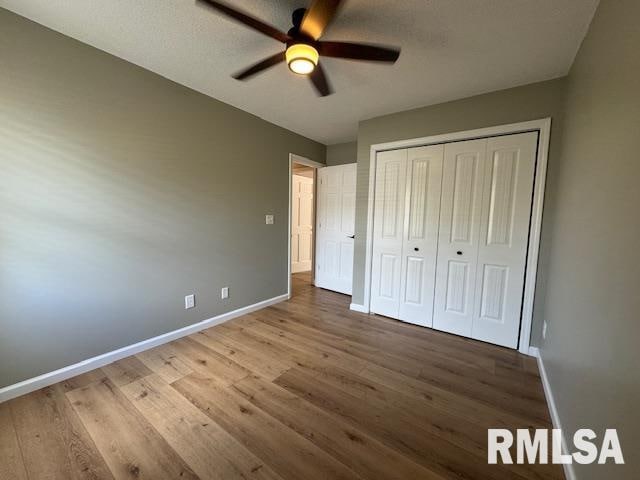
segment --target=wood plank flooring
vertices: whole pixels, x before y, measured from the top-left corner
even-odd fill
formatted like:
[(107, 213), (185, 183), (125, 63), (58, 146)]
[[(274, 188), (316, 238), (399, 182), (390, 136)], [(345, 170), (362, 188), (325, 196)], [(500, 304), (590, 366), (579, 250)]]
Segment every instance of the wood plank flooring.
[(0, 480), (139, 479), (253, 479), (298, 480), (330, 479), (521, 480), (564, 479), (560, 466), (487, 466), (487, 428), (551, 428), (549, 415), (535, 361), (516, 352), (379, 317), (348, 311), (349, 297), (311, 287), (308, 274), (295, 274), (293, 299), (5, 403), (0, 405)]

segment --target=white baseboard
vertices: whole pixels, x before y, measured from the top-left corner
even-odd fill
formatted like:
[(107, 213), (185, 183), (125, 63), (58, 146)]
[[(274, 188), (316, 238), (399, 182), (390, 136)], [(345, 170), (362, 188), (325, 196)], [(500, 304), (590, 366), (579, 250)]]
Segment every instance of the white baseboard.
[[(530, 355), (537, 357), (537, 361), (540, 375), (544, 390), (545, 396), (549, 409), (553, 427), (562, 431), (562, 453), (569, 453), (565, 432), (562, 428), (561, 423), (554, 398), (545, 368), (541, 353), (537, 347), (529, 347)], [(566, 480), (576, 480), (576, 474), (572, 464), (563, 464)]]
[(289, 295), (285, 294), (225, 313), (197, 323), (130, 345), (77, 363), (0, 389), (0, 403), (90, 371), (114, 362), (121, 359), (169, 342), (174, 340), (220, 324), (241, 316), (261, 309), (288, 299)]
[(352, 303), (350, 305), (350, 310), (363, 313), (369, 313), (369, 310), (363, 305)]

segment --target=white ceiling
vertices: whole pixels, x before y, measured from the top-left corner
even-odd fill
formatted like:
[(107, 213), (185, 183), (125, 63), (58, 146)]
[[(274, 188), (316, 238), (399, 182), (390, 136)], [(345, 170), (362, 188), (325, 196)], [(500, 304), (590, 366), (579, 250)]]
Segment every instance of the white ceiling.
[[(381, 115), (562, 76), (567, 73), (594, 13), (598, 0), (350, 0), (323, 39), (374, 42), (402, 46), (402, 55), (394, 66), (346, 61), (328, 58), (323, 61), (336, 93), (326, 98), (317, 98), (308, 79), (293, 76), (283, 63), (245, 83), (232, 80), (231, 74), (282, 49), (278, 42), (197, 6), (193, 0), (0, 0), (1, 6), (58, 31), (286, 128), (326, 144), (355, 140), (359, 121)], [(295, 8), (308, 5), (309, 0), (227, 0), (233, 5), (286, 31), (290, 26), (290, 14)]]

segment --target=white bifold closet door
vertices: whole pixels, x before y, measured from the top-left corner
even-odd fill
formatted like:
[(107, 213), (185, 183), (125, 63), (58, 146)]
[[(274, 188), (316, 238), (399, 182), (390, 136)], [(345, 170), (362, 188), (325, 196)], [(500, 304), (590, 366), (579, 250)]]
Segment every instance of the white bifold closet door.
[(315, 282), (316, 286), (346, 294), (351, 295), (352, 291), (353, 262), (355, 230), (355, 203), (357, 164), (343, 165), (327, 167), (318, 169), (318, 186), (316, 252), (316, 269)]
[(517, 347), (525, 270), (537, 141), (537, 133), (518, 134), (379, 153), (377, 157), (375, 193), (371, 295), (371, 312), (513, 348)]
[(445, 149), (445, 165), (443, 175), (441, 209), (433, 327), (438, 329), (513, 348), (517, 347), (520, 324), (537, 142), (537, 133), (524, 133), (471, 141), (448, 144)]
[(438, 235), (438, 219), (440, 204), (443, 155), (444, 149), (443, 145), (432, 146), (385, 152), (380, 153), (377, 158), (373, 256), (372, 267), (372, 293), (371, 308), (373, 312), (421, 325), (432, 326), (433, 299)]

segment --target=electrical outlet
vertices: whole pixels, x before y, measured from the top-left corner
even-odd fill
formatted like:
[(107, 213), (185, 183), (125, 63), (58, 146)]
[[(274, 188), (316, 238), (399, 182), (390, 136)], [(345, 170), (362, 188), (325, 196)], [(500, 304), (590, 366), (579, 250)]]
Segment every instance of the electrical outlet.
[(544, 320), (542, 332), (543, 339), (546, 339), (547, 327), (547, 322), (545, 321)]
[(265, 221), (267, 225), (273, 225), (274, 223), (274, 215), (266, 215), (265, 217)]
[(185, 296), (185, 309), (190, 309), (195, 307), (195, 296), (194, 294), (190, 294), (192, 295)]
[(221, 290), (221, 299), (227, 299), (229, 296), (229, 287), (223, 287)]

